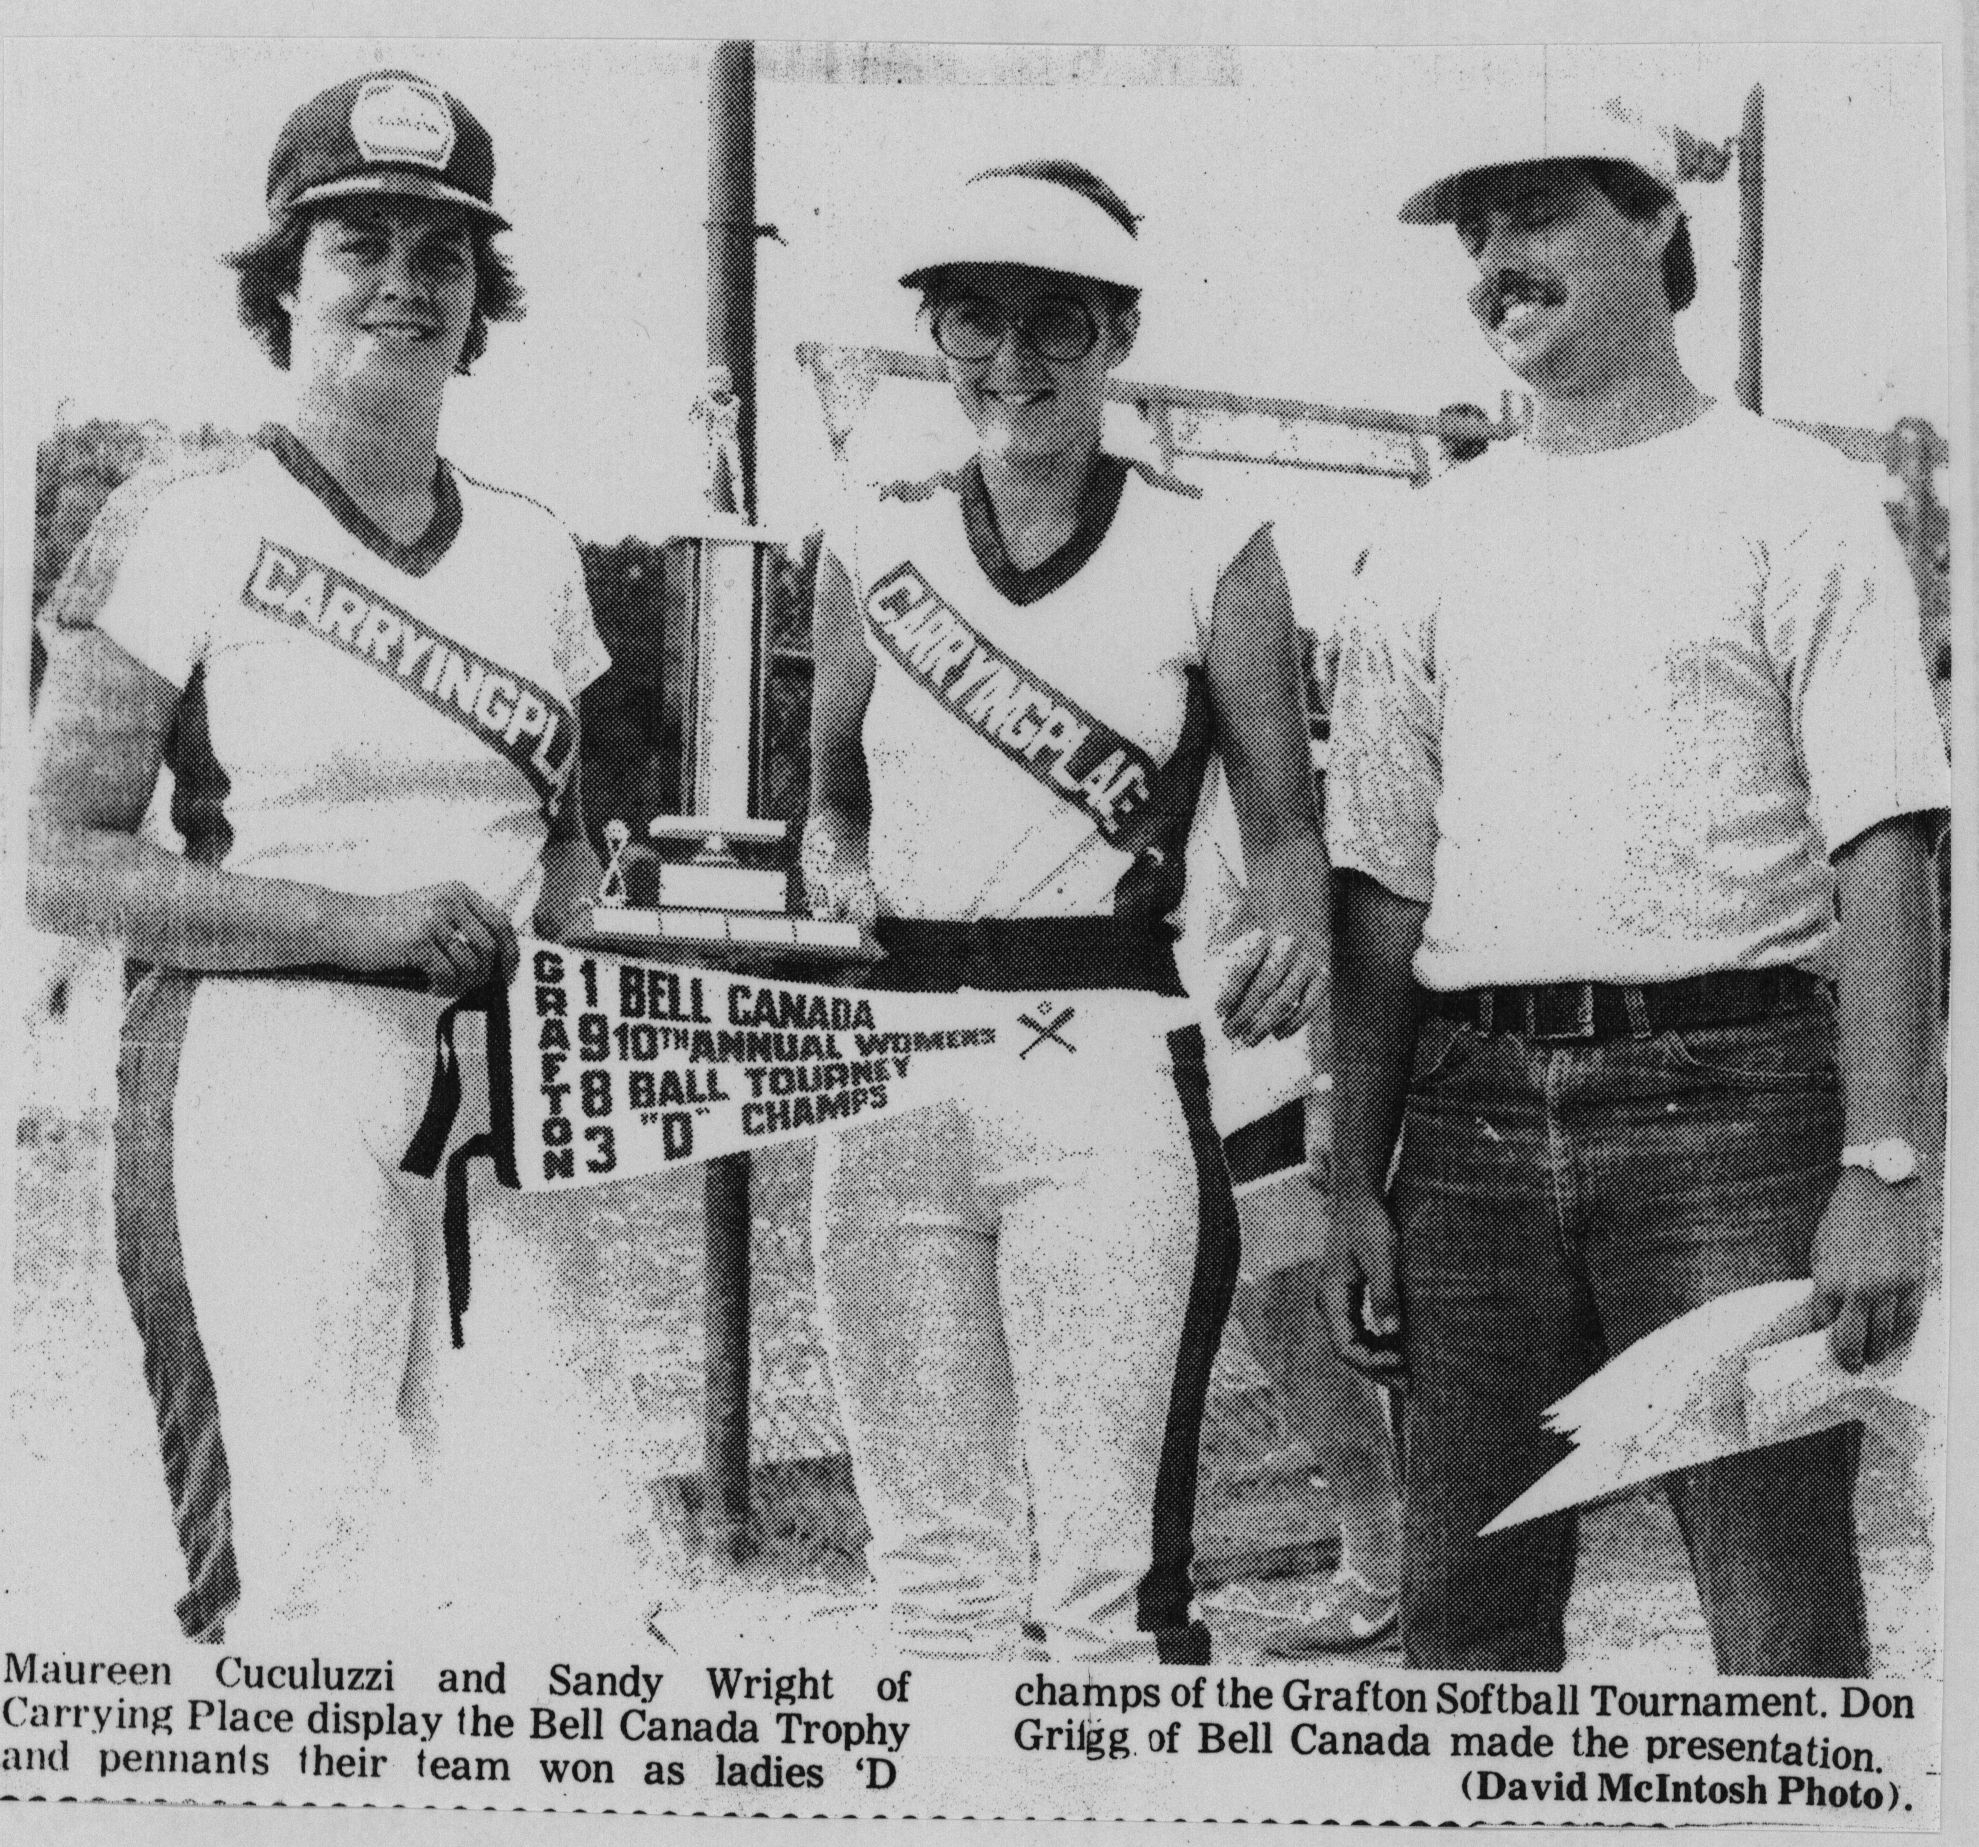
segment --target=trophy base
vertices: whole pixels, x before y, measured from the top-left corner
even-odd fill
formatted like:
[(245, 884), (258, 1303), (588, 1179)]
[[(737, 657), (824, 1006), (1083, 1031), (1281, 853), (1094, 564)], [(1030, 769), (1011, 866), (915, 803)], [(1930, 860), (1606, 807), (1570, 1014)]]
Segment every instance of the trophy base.
[(642, 908), (599, 904), (591, 908), (591, 936), (599, 945), (662, 949), (675, 946), (700, 952), (737, 950), (784, 959), (840, 962), (869, 959), (875, 950), (857, 923), (755, 912)]
[(790, 879), (782, 869), (766, 870), (730, 865), (689, 863), (660, 865), (657, 869), (658, 911), (663, 915), (745, 912), (784, 917), (790, 900)]

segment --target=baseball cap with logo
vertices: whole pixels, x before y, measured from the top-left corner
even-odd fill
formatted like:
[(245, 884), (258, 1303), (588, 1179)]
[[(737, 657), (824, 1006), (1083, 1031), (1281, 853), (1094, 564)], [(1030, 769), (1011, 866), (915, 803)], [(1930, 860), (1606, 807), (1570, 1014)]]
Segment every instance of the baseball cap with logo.
[(1135, 225), (1095, 195), (1114, 197), (1097, 177), (1068, 163), (1047, 161), (980, 173), (951, 191), (914, 247), (910, 266), (900, 278), (905, 287), (920, 287), (936, 272), (954, 265), (1003, 263), (1087, 278), (1138, 291), (1148, 287), (1150, 262)]
[(1611, 96), (1598, 102), (1548, 97), (1543, 123), (1505, 120), (1496, 137), (1497, 145), (1476, 150), (1480, 156), (1410, 195), (1397, 214), (1403, 224), (1427, 225), (1451, 222), (1460, 203), (1465, 181), (1496, 169), (1557, 160), (1607, 160), (1631, 165), (1673, 193), (1680, 183), (1720, 179), (1729, 163), (1727, 151), (1669, 123), (1652, 120), (1620, 98)]
[(267, 174), (267, 205), (276, 221), (299, 209), (333, 199), (362, 195), (409, 196), (460, 205), (506, 230), (509, 222), (493, 208), (494, 156), (490, 134), (463, 104), (422, 77), (402, 70), (386, 70), (350, 80), (322, 93), (291, 115), (278, 137)]

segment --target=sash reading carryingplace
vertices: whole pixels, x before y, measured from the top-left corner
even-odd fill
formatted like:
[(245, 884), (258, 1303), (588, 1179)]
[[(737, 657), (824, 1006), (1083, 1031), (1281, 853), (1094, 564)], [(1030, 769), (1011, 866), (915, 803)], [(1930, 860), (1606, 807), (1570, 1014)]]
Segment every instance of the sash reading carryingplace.
[(514, 766), (540, 795), (546, 820), (554, 821), (564, 801), (576, 759), (577, 725), (568, 707), (549, 691), (465, 648), (332, 567), (264, 538), (257, 561), (242, 591), (242, 602), (260, 613), (309, 632), (395, 682), (442, 716), (463, 727)]
[(1055, 795), (1087, 816), (1108, 844), (1127, 854), (1140, 854), (1173, 819), (1193, 813), (1207, 747), (1208, 709), (1194, 670), (1182, 737), (1167, 766), (981, 636), (952, 605), (933, 590), (911, 562), (902, 562), (879, 579), (864, 601), (868, 632), (913, 681), (960, 723)]

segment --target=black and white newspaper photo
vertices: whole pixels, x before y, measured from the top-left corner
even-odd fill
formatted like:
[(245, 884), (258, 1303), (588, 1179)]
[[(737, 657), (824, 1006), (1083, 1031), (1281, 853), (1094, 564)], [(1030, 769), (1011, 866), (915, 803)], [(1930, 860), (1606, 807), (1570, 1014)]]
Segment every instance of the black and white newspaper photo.
[(1958, 1834), (1961, 1508), (1951, 1250), (1975, 1161), (1947, 1106), (1972, 1080), (1972, 635), (1962, 10), (1952, 3), (1060, 8), (404, 9), (268, 18), (214, 5), (0, 12), (3, 1079), (13, 1136), (0, 1385), (0, 1834), (99, 1814), (136, 1839), (173, 1809), (319, 1808), (672, 1817), (724, 1839), (778, 1822), (1546, 1825)]

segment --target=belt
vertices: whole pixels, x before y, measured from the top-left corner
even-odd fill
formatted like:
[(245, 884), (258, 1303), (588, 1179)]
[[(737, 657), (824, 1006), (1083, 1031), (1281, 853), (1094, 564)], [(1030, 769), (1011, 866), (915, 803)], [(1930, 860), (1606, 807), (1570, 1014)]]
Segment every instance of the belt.
[(997, 991), (1092, 989), (1129, 989), (1176, 997), (1186, 994), (1175, 963), (1172, 930), (1143, 918), (1076, 917), (958, 922), (880, 918), (874, 932), (887, 957), (873, 966), (869, 982), (874, 988), (948, 993), (963, 987)]
[[(367, 974), (332, 964), (308, 964), (232, 970), (172, 970), (202, 980), (299, 980), (417, 992), (433, 992), (427, 974), (415, 968)], [(159, 966), (128, 957), (125, 964), (127, 988), (149, 973), (159, 972)]]
[(1797, 968), (1722, 971), (1666, 982), (1635, 985), (1573, 983), (1496, 987), (1428, 993), (1431, 1012), (1462, 1022), (1481, 1034), (1514, 1033), (1536, 1040), (1592, 1041), (1752, 1020), (1783, 1009), (1811, 1002), (1826, 985), (1819, 977)]

